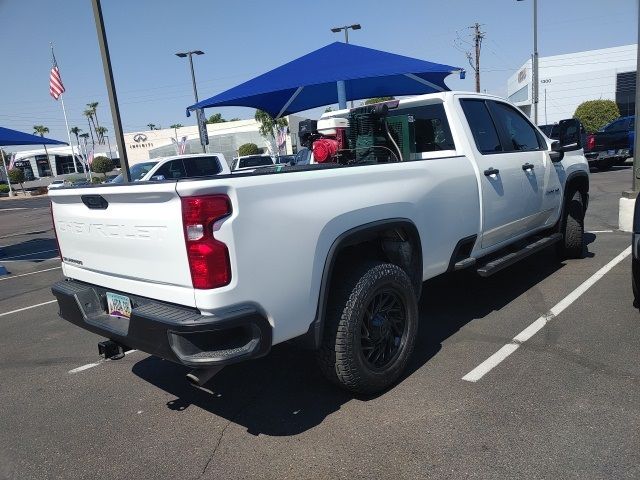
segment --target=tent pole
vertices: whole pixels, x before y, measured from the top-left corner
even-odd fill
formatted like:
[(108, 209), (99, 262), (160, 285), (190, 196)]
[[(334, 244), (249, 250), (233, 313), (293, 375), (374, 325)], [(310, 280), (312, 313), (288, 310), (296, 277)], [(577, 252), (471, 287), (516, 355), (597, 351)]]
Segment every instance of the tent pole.
[(337, 89), (338, 97), (339, 109), (346, 109), (347, 107), (346, 92), (345, 83), (343, 80), (339, 80), (338, 82), (337, 80)]
[(4, 150), (0, 149), (0, 152), (2, 156), (2, 162), (5, 172), (7, 178), (7, 182), (9, 189), (9, 197), (10, 197), (14, 196), (9, 176), (8, 171), (6, 164), (5, 153), (4, 155)]

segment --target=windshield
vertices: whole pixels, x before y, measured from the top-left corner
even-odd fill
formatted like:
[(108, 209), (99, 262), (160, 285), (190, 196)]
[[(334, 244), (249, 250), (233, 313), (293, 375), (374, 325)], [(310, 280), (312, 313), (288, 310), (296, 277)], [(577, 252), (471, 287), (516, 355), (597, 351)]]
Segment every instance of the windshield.
[(268, 156), (251, 156), (239, 159), (238, 168), (253, 168), (263, 166), (273, 165), (273, 160)]
[[(130, 173), (131, 181), (138, 181), (142, 179), (158, 162), (146, 162), (144, 163), (140, 163), (135, 165), (130, 168)], [(112, 183), (124, 183), (123, 176), (124, 175), (120, 174), (113, 179)]]

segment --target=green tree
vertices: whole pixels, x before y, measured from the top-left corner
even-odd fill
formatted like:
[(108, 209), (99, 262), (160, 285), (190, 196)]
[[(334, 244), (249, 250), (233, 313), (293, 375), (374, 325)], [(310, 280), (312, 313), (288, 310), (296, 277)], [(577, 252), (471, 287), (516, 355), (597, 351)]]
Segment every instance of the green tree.
[[(43, 138), (45, 134), (49, 133), (49, 131), (48, 127), (41, 125), (34, 125), (33, 130), (34, 130), (34, 134), (39, 134)], [(45, 144), (43, 144), (43, 145), (49, 166), (49, 170), (51, 170), (51, 166), (50, 162), (47, 148)]]
[(332, 106), (329, 106), (325, 108), (325, 113), (328, 113), (333, 111), (333, 110)]
[(275, 119), (268, 113), (264, 111), (257, 109), (255, 115), (255, 119), (259, 124), (259, 132), (261, 135), (270, 139), (274, 139), (276, 134), (276, 129), (288, 126), (288, 122), (286, 118), (282, 118)]
[(251, 155), (255, 155), (260, 153), (259, 149), (257, 145), (253, 143), (248, 143), (241, 145), (238, 149), (238, 155), (241, 156)]
[(371, 104), (383, 102), (396, 99), (392, 96), (384, 96), (382, 97), (376, 97), (365, 100), (364, 105), (369, 105)]
[(235, 121), (239, 121), (242, 119), (235, 117), (233, 118), (232, 118), (229, 120), (227, 121), (231, 122)]
[(8, 173), (9, 179), (12, 184), (20, 184), (20, 185), (24, 195), (25, 193), (23, 185), (23, 184), (25, 180), (24, 172), (20, 169), (18, 168), (14, 168), (8, 171)]
[(611, 100), (592, 100), (581, 103), (577, 108), (574, 114), (574, 118), (577, 118), (583, 125), (588, 133), (596, 132), (604, 126), (620, 116), (620, 113), (617, 104)]
[(91, 171), (95, 173), (102, 173), (106, 180), (106, 173), (113, 171), (113, 162), (108, 158), (104, 156), (98, 156), (93, 159), (91, 166)]
[(150, 123), (146, 125), (149, 127), (149, 130), (154, 130), (156, 129), (156, 125), (152, 123)]
[(97, 127), (96, 128), (96, 132), (99, 136), (102, 144), (106, 143), (105, 142), (104, 134), (107, 132), (108, 132), (108, 128), (107, 128), (103, 126), (99, 126)]
[(217, 113), (212, 115), (206, 121), (207, 124), (211, 124), (224, 123), (227, 121), (223, 118), (221, 113)]
[(94, 123), (94, 130), (98, 139), (98, 143), (104, 144), (104, 137), (99, 131), (101, 127), (100, 127), (97, 115), (97, 108), (100, 102), (91, 102), (87, 104), (92, 113), (92, 120)]
[(170, 128), (176, 129), (184, 127), (183, 126), (183, 125), (179, 123), (175, 124), (170, 125)]
[(93, 132), (93, 110), (91, 109), (84, 109), (83, 114), (86, 118), (87, 116), (87, 120), (89, 127), (89, 132), (92, 140), (92, 144), (95, 145), (95, 140)]

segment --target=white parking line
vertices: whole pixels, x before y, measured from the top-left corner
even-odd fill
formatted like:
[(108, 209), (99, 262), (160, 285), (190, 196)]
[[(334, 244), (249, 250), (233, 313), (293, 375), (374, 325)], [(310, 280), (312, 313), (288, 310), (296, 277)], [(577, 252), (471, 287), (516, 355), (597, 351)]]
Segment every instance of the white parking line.
[(17, 275), (13, 275), (5, 278), (0, 278), (0, 281), (3, 281), (12, 279), (20, 277), (32, 275), (50, 271), (61, 269), (61, 267), (52, 267), (54, 268), (50, 268), (32, 272)]
[[(86, 364), (68, 371), (69, 374), (79, 373), (79, 372), (92, 368), (101, 364), (108, 360), (102, 359), (97, 362)], [(139, 351), (134, 349), (135, 350), (130, 350), (125, 352), (124, 354), (127, 355), (131, 353)]]
[(3, 212), (10, 211), (25, 210), (29, 208), (25, 207), (14, 207), (12, 208), (6, 208), (0, 209), (0, 213)]
[(615, 266), (626, 258), (631, 252), (631, 247), (627, 247), (626, 249), (600, 269), (558, 303), (548, 312), (540, 317), (517, 335), (508, 343), (463, 377), (462, 380), (472, 382), (476, 382), (498, 365), (510, 355), (519, 348), (519, 346), (528, 340), (576, 300)]
[(1, 317), (17, 313), (34, 308), (46, 305), (53, 303), (54, 303), (58, 300), (53, 300), (45, 302), (26, 307), (14, 310), (8, 312), (0, 313), (0, 317)]
[(57, 252), (57, 249), (51, 249), (49, 250), (41, 251), (24, 254), (11, 256), (12, 257), (0, 258), (0, 261), (2, 261), (20, 258), (44, 253)]
[(588, 231), (584, 233), (590, 233), (594, 234), (599, 233), (613, 233), (613, 230), (591, 230), (593, 231)]

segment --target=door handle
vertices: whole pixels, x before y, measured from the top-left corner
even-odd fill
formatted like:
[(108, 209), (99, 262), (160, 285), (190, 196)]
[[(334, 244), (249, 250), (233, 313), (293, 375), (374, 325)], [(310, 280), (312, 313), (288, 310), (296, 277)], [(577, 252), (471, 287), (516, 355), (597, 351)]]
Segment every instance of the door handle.
[(485, 170), (484, 173), (485, 176), (489, 176), (498, 174), (499, 173), (499, 169), (496, 169), (492, 167), (489, 167), (491, 168)]
[(530, 163), (526, 163), (522, 165), (522, 167), (523, 171), (532, 170), (534, 169), (534, 165)]

